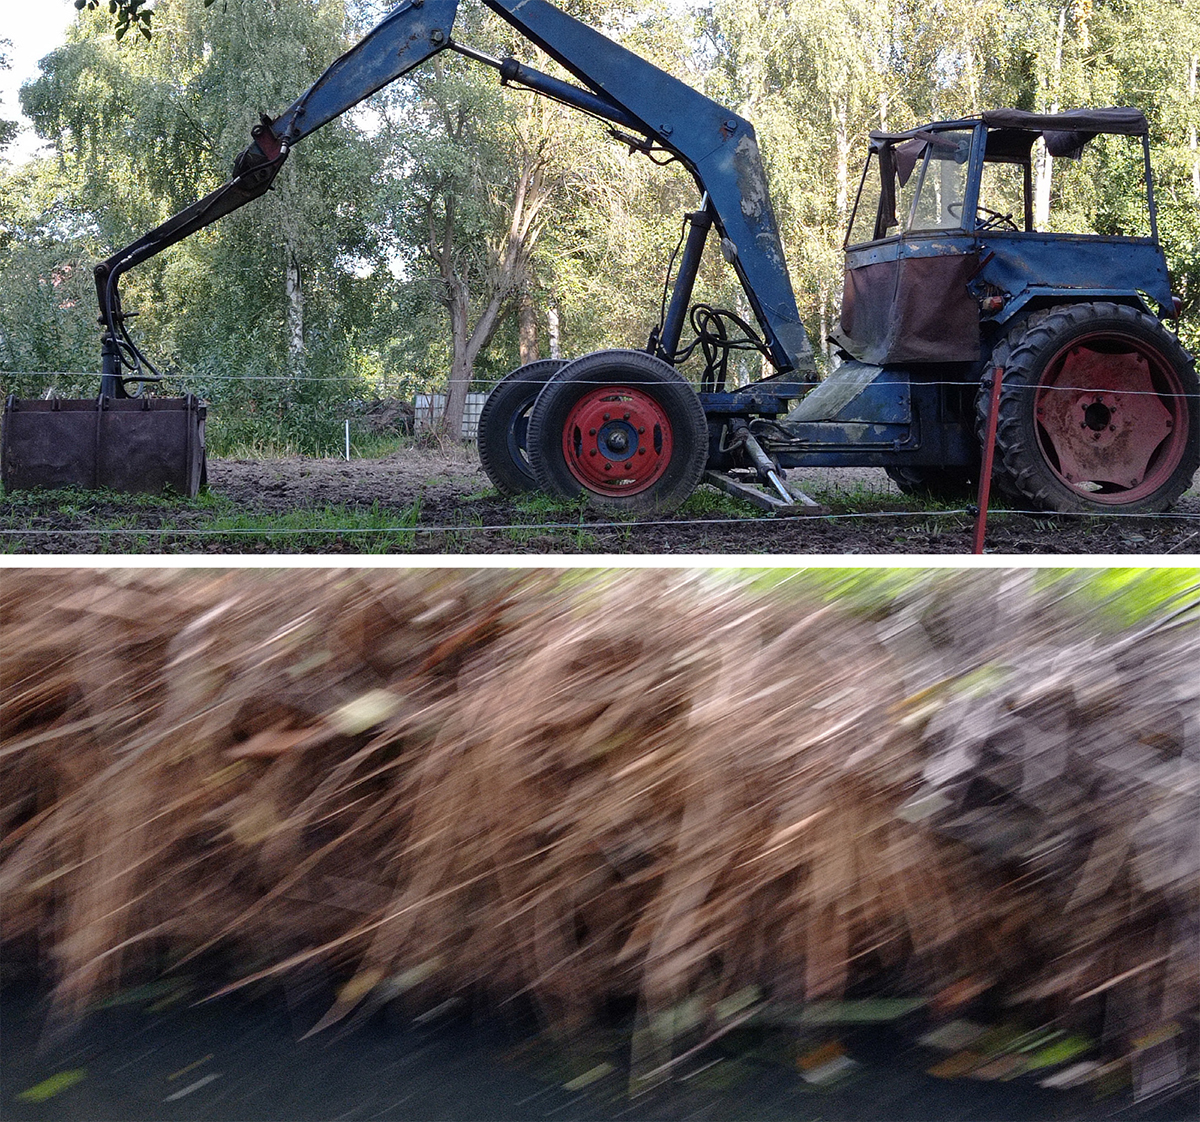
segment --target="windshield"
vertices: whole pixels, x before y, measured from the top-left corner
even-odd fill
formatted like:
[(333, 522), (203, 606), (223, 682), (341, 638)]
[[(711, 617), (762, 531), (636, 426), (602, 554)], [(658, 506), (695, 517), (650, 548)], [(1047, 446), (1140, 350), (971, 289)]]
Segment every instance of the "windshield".
[(869, 155), (846, 238), (846, 246), (857, 245), (903, 233), (961, 228), (968, 169), (974, 132), (968, 130), (924, 131), (904, 141), (885, 144)]
[(850, 224), (846, 241), (847, 245), (861, 244), (885, 236), (887, 232), (876, 233), (876, 226), (881, 204), (881, 187), (879, 175), (879, 163), (874, 152), (870, 152), (860, 184), (858, 196)]
[(961, 228), (971, 144), (973, 132), (968, 129), (931, 134), (918, 175), (901, 189), (899, 210), (905, 232), (923, 231)]

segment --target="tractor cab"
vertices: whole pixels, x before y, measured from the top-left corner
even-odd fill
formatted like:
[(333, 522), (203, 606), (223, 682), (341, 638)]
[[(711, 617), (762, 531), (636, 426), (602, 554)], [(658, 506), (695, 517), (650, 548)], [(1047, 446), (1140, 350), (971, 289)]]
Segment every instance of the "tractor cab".
[[(848, 355), (865, 362), (906, 366), (979, 361), (996, 328), (1023, 313), (1069, 301), (1105, 299), (1170, 316), (1172, 304), (1165, 259), (1157, 240), (1146, 118), (1138, 109), (1113, 108), (1049, 115), (1006, 109), (987, 111), (977, 117), (931, 124), (901, 133), (873, 133), (845, 243), (845, 280), (840, 330), (834, 338)], [(1118, 145), (1097, 154), (1108, 176), (1120, 181), (1124, 200), (1131, 182), (1143, 187), (1143, 207), (1106, 210), (1102, 196), (1091, 215), (1051, 210), (1047, 229), (1035, 229), (1034, 144), (1041, 137), (1048, 158), (1080, 159), (1089, 143), (1102, 136), (1118, 139)], [(1139, 150), (1130, 158), (1131, 139)]]

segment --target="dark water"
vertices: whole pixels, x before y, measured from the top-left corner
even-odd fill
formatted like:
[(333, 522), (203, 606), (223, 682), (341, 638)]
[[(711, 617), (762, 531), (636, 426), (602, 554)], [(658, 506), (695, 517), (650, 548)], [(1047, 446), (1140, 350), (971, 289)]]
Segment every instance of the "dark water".
[[(67, 1042), (40, 1049), (45, 1006), (32, 989), (11, 986), (0, 994), (0, 1120), (209, 1120), (532, 1119), (714, 1119), (807, 1120), (811, 1122), (950, 1120), (1198, 1119), (1200, 1108), (1194, 1093), (1148, 1107), (1135, 1107), (1126, 1091), (1099, 1102), (1083, 1091), (1052, 1092), (1020, 1079), (1005, 1083), (939, 1079), (925, 1074), (929, 1055), (915, 1052), (885, 1032), (843, 1038), (858, 1067), (832, 1088), (805, 1083), (792, 1065), (771, 1059), (769, 1048), (713, 1048), (678, 1067), (678, 1078), (666, 1087), (630, 1100), (626, 1076), (618, 1068), (576, 1092), (562, 1085), (595, 1065), (595, 1057), (557, 1052), (495, 1019), (476, 1024), (462, 1017), (419, 1026), (379, 1016), (350, 1030), (299, 1040), (313, 1018), (275, 998), (253, 1001), (230, 999), (197, 1006), (181, 1003), (163, 1010), (152, 999), (98, 1011)], [(28, 1101), (28, 1092), (61, 1072), (59, 1085), (78, 1080), (39, 1102)]]

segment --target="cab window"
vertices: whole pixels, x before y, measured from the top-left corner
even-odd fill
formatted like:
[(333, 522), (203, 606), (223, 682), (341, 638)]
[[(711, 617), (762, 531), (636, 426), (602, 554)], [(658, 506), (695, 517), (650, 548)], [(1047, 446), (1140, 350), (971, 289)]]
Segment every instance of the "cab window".
[(918, 175), (902, 188), (897, 207), (904, 223), (904, 232), (921, 232), (962, 228), (968, 170), (973, 132), (969, 130), (953, 130), (930, 134)]
[(867, 160), (849, 227), (845, 245), (853, 245), (865, 243), (887, 234), (876, 234), (877, 219), (880, 211), (881, 197), (881, 187), (879, 169), (879, 161), (875, 153), (871, 152)]

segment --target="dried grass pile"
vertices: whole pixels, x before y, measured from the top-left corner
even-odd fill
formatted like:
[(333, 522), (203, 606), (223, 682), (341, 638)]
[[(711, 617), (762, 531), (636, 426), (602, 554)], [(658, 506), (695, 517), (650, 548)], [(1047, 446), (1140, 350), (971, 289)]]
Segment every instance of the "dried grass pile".
[(68, 1018), (131, 974), (223, 948), (236, 984), (323, 963), (342, 981), (324, 1027), (357, 1007), (401, 997), (415, 1013), (459, 994), (529, 998), (551, 1026), (568, 1032), (622, 1001), (639, 1010), (634, 1062), (651, 1069), (680, 1042), (729, 1022), (730, 1010), (786, 1006), (863, 989), (931, 995), (962, 982), (1083, 1015), (1120, 1008), (1125, 1032), (1196, 1008), (1196, 795), (1198, 638), (1190, 616), (1107, 644), (1062, 633), (1049, 645), (993, 631), (950, 676), (929, 651), (937, 644), (931, 603), (902, 606), (881, 622), (715, 590), (694, 574), (631, 572), (604, 574), (407, 572), (7, 573), (0, 608), (4, 636), (1, 884), (4, 939), (34, 941), (57, 979), (57, 1011)]

